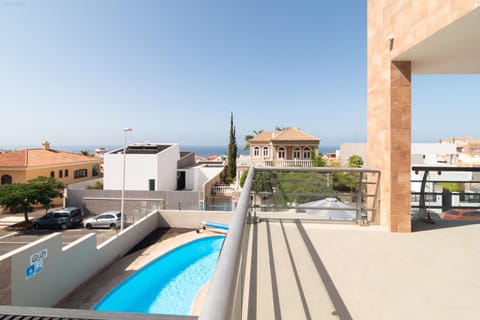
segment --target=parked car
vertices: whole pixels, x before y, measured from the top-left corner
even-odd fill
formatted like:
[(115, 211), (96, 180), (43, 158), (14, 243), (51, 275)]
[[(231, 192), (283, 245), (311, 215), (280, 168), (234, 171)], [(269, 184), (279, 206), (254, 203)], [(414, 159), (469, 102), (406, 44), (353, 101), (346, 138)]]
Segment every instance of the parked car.
[(108, 211), (99, 215), (89, 218), (84, 221), (84, 226), (89, 229), (92, 228), (116, 228), (120, 227), (121, 221), (121, 212), (119, 211)]
[(458, 220), (480, 220), (480, 210), (472, 209), (451, 209), (447, 211), (446, 211), (441, 214), (442, 218), (447, 220), (451, 219)]
[(33, 220), (32, 225), (34, 229), (47, 228), (60, 228), (62, 229), (73, 228), (81, 224), (83, 220), (82, 213), (80, 209), (75, 207), (68, 207), (66, 208), (58, 209), (47, 213), (43, 216), (39, 218)]

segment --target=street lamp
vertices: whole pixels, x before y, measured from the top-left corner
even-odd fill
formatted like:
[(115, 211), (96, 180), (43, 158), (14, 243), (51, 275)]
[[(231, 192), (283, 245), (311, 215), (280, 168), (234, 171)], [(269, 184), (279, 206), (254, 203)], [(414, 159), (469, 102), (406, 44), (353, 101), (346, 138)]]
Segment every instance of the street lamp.
[(124, 139), (123, 160), (123, 168), (122, 183), (121, 204), (121, 216), (120, 231), (123, 231), (124, 223), (124, 197), (125, 189), (126, 161), (126, 156), (127, 146), (126, 142), (127, 138), (127, 132), (130, 132), (134, 129), (130, 128), (125, 128), (123, 129), (124, 135)]

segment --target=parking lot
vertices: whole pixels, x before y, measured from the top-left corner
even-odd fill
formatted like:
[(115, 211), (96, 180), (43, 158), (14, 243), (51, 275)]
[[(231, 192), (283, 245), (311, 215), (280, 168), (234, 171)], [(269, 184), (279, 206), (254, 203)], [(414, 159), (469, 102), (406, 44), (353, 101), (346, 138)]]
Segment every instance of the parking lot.
[(63, 240), (62, 241), (63, 245), (67, 245), (72, 242), (90, 233), (96, 233), (97, 241), (97, 246), (111, 237), (116, 235), (117, 230), (113, 229), (93, 229), (75, 228), (77, 229), (57, 230), (49, 230), (43, 229), (39, 230), (11, 231), (4, 229), (0, 229), (0, 256), (25, 245), (33, 242), (45, 236), (55, 232), (61, 232)]

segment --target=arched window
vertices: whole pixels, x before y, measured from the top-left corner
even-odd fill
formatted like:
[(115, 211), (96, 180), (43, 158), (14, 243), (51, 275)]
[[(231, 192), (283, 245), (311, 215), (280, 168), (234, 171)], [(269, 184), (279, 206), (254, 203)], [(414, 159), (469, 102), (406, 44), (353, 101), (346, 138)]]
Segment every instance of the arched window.
[(59, 178), (63, 178), (63, 170), (59, 170)]
[(55, 178), (55, 172), (53, 171), (50, 172), (50, 177), (53, 178)]
[(254, 157), (259, 157), (260, 155), (260, 148), (257, 146), (255, 146), (254, 149)]
[(311, 151), (311, 149), (309, 148), (304, 148), (303, 153), (303, 158), (306, 159), (310, 159)]
[(293, 154), (293, 159), (300, 159), (301, 157), (301, 152), (300, 148), (296, 147), (295, 149), (294, 147)]
[(264, 148), (263, 146), (263, 157), (268, 157), (269, 155), (269, 148), (265, 146)]
[(92, 171), (92, 176), (94, 176), (94, 177), (99, 175), (99, 167), (96, 163), (94, 166), (93, 164)]
[(285, 159), (286, 154), (285, 150), (286, 149), (282, 147), (278, 149), (278, 158), (281, 159)]
[(9, 175), (3, 175), (1, 178), (1, 185), (8, 184), (12, 184), (12, 177)]

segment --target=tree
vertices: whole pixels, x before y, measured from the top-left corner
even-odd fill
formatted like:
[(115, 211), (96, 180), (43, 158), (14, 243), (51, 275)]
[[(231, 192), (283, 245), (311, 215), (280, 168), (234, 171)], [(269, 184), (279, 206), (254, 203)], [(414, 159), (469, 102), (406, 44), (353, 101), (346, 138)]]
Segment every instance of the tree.
[(61, 191), (65, 186), (62, 182), (58, 182), (53, 178), (39, 177), (28, 181), (28, 183), (17, 183), (0, 186), (0, 205), (5, 207), (15, 214), (21, 212), (24, 214), (25, 222), (29, 223), (28, 213), (33, 211), (33, 205), (40, 204), (47, 210), (49, 208), (53, 198), (62, 197)]
[(347, 161), (348, 161), (348, 166), (352, 168), (359, 168), (363, 166), (364, 162), (361, 156), (357, 155), (353, 155), (349, 157)]
[(262, 130), (253, 130), (253, 135), (251, 134), (246, 135), (245, 138), (246, 143), (243, 147), (242, 150), (248, 150), (250, 148), (250, 144), (249, 141), (256, 136), (262, 133), (264, 131)]
[(82, 155), (92, 157), (93, 155), (87, 150), (80, 150), (79, 154), (80, 153)]
[(25, 221), (28, 222), (28, 213), (34, 210), (32, 204), (36, 203), (33, 193), (28, 184), (22, 183), (16, 183), (4, 185), (0, 187), (0, 205), (10, 210), (11, 212), (16, 213), (22, 212), (24, 215)]
[(313, 149), (310, 154), (312, 162), (312, 167), (325, 167), (326, 165), (327, 164), (325, 159), (323, 159), (323, 155), (321, 153), (315, 154), (315, 152)]
[(34, 179), (28, 181), (29, 186), (33, 193), (34, 198), (37, 203), (41, 204), (46, 211), (49, 209), (52, 202), (54, 198), (59, 198), (63, 197), (63, 189), (65, 188), (65, 184), (50, 177), (41, 176)]
[(233, 123), (233, 113), (231, 113), (230, 126), (230, 133), (228, 149), (228, 153), (226, 179), (228, 183), (232, 183), (236, 176), (236, 170), (237, 150), (237, 146), (235, 134), (235, 127)]

